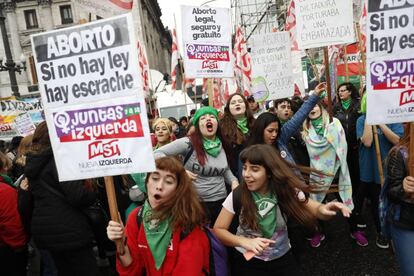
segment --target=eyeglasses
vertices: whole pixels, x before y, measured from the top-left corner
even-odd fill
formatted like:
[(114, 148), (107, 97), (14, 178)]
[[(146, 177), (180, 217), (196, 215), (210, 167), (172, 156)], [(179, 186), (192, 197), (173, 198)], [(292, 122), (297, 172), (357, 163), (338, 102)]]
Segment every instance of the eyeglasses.
[(339, 93), (349, 91), (346, 89), (344, 90), (338, 90)]

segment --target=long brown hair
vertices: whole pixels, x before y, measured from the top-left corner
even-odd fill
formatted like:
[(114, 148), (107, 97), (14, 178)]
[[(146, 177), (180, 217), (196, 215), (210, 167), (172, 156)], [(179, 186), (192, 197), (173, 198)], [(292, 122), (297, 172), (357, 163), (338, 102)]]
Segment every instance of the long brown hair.
[[(264, 144), (257, 144), (244, 149), (240, 155), (240, 158), (243, 164), (249, 161), (249, 163), (262, 166), (266, 169), (266, 173), (269, 179), (268, 186), (269, 193), (276, 195), (279, 206), (283, 214), (294, 218), (302, 224), (312, 228), (316, 227), (316, 219), (312, 214), (305, 206), (307, 199), (301, 203), (297, 197), (297, 189), (307, 192), (311, 191), (312, 186), (307, 184), (294, 173), (294, 168), (304, 173), (308, 173), (310, 169), (297, 166), (290, 164), (281, 158), (279, 153), (273, 146)], [(254, 230), (258, 230), (257, 217), (257, 209), (251, 193), (243, 181), (241, 185), (241, 204), (243, 207), (243, 213), (241, 223)]]
[[(197, 192), (194, 187), (181, 162), (174, 157), (167, 156), (156, 160), (156, 169), (168, 171), (176, 175), (177, 179), (177, 186), (175, 191), (171, 198), (164, 202), (154, 210), (154, 218), (164, 219), (167, 218), (171, 218), (171, 227), (174, 229), (180, 227), (186, 231), (191, 231), (194, 227), (203, 225), (206, 221), (206, 216)], [(145, 183), (147, 184), (151, 173), (148, 172)]]
[(230, 144), (241, 144), (245, 141), (245, 136), (237, 126), (237, 122), (231, 113), (229, 106), (232, 98), (236, 96), (240, 96), (243, 100), (245, 104), (246, 108), (245, 115), (247, 119), (249, 130), (253, 125), (255, 120), (251, 111), (248, 103), (246, 99), (242, 94), (238, 93), (233, 93), (228, 99), (226, 105), (224, 109), (224, 116), (220, 121), (221, 129), (222, 129), (221, 133), (223, 137), (225, 143)]
[(35, 131), (33, 135), (32, 143), (30, 152), (33, 153), (39, 153), (51, 147), (50, 136), (49, 138), (48, 128), (46, 122), (44, 121), (37, 126)]

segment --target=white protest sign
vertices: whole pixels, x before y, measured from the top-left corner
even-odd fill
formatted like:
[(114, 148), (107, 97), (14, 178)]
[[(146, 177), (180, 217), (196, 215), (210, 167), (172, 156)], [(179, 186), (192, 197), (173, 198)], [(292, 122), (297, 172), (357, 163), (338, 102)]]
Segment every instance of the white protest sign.
[(352, 0), (296, 0), (295, 2), (297, 26), (297, 39), (299, 49), (306, 49), (326, 46), (340, 44), (351, 43), (355, 42), (355, 34), (353, 24), (353, 19)]
[(201, 7), (181, 6), (182, 20), (182, 31), (184, 50), (184, 61), (185, 73), (187, 78), (221, 78), (234, 76), (232, 57), (231, 36), (231, 10), (226, 8)]
[(34, 35), (31, 37), (36, 63), (42, 100), (59, 177), (61, 181), (152, 171), (155, 167), (150, 138), (146, 108), (140, 77), (138, 71), (138, 59), (131, 14), (128, 14), (73, 27)]
[(293, 96), (294, 90), (294, 83), (291, 60), (291, 45), (289, 32), (276, 32), (272, 33), (268, 33), (250, 36), (249, 45), (251, 49), (252, 78), (251, 85), (251, 90), (256, 100), (260, 102)]
[(30, 115), (27, 112), (16, 117), (15, 121), (14, 121), (16, 128), (21, 136), (26, 136), (34, 133), (34, 132), (36, 128), (32, 120)]
[(367, 69), (367, 120), (368, 124), (384, 124), (414, 121), (414, 1), (382, 1), (368, 1), (368, 8), (367, 31)]

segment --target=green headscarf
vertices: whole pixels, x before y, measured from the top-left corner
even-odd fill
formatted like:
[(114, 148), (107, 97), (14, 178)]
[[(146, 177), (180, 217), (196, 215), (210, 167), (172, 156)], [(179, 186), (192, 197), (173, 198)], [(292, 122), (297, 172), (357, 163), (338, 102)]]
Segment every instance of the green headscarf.
[(237, 121), (237, 125), (240, 130), (241, 130), (243, 134), (247, 134), (249, 130), (248, 128), (248, 124), (247, 119), (246, 117), (243, 118), (235, 120)]
[(10, 184), (9, 185), (14, 187), (14, 184), (12, 180), (8, 175), (4, 174), (0, 174), (0, 180), (4, 181), (6, 184)]
[(208, 114), (214, 115), (217, 121), (218, 119), (218, 114), (217, 110), (211, 107), (207, 106), (201, 108), (196, 111), (193, 117), (193, 125), (197, 127), (198, 127), (198, 122), (201, 116)]
[(258, 226), (262, 233), (264, 238), (271, 238), (276, 230), (277, 214), (276, 207), (277, 203), (277, 199), (274, 194), (266, 195), (262, 195), (256, 192), (252, 192), (252, 196), (256, 206), (257, 210), (257, 214)]
[(314, 126), (315, 131), (318, 135), (323, 136), (324, 132), (323, 116), (318, 117), (320, 118), (312, 119), (311, 121), (313, 128)]
[(216, 136), (214, 140), (206, 139), (208, 138), (203, 137), (203, 147), (206, 152), (210, 155), (214, 157), (217, 157), (219, 154), (221, 150), (221, 143), (220, 139)]
[(348, 110), (348, 109), (350, 106), (352, 102), (352, 97), (350, 97), (346, 100), (341, 100), (342, 107), (346, 110)]
[(361, 101), (361, 106), (360, 113), (365, 114), (366, 114), (367, 110), (367, 93), (366, 93), (362, 96)]
[(146, 239), (153, 257), (157, 270), (159, 270), (162, 265), (166, 255), (167, 250), (169, 246), (172, 236), (172, 230), (170, 226), (170, 219), (165, 219), (161, 221), (152, 219), (152, 209), (147, 199), (143, 207), (143, 222)]

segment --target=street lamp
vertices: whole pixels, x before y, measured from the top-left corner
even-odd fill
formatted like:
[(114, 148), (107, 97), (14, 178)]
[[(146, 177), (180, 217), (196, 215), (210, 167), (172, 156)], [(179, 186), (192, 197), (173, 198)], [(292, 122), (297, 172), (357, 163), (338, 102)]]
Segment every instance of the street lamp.
[(17, 64), (13, 61), (9, 43), (5, 25), (5, 17), (2, 11), (2, 5), (0, 5), (0, 28), (2, 35), (3, 45), (4, 43), (5, 56), (6, 60), (3, 64), (3, 57), (0, 57), (0, 71), (8, 71), (10, 80), (11, 88), (14, 96), (18, 97), (20, 96), (19, 89), (17, 83), (16, 76), (16, 72), (20, 73), (26, 70), (26, 63), (25, 56), (22, 54), (20, 57), (20, 62)]

